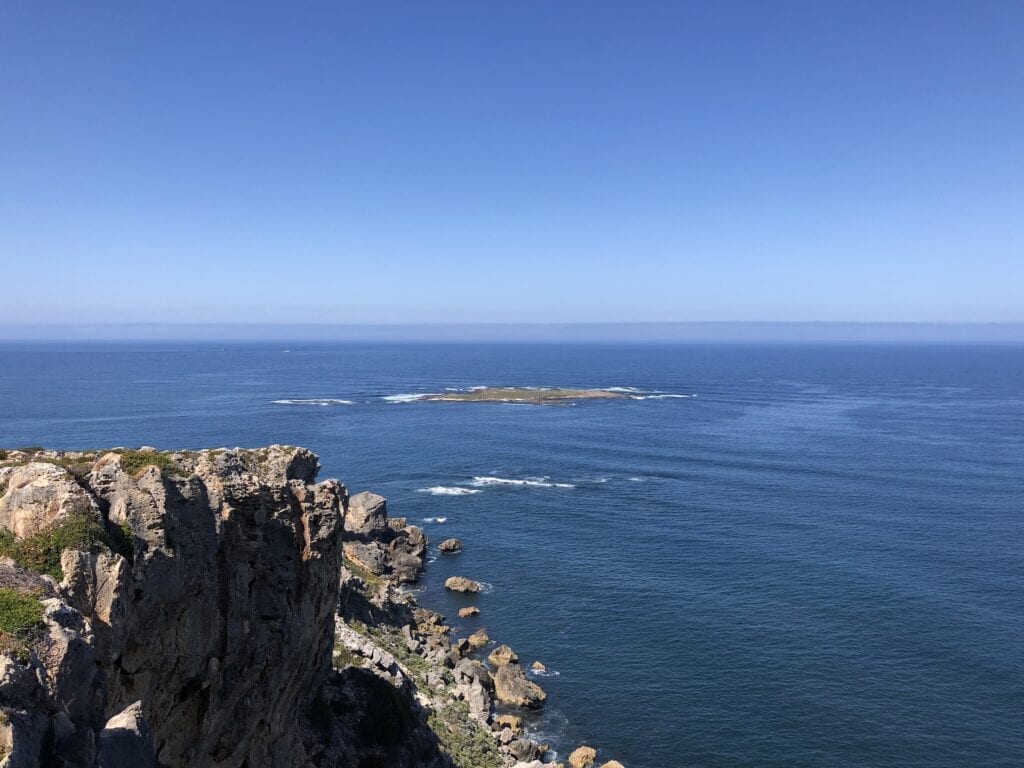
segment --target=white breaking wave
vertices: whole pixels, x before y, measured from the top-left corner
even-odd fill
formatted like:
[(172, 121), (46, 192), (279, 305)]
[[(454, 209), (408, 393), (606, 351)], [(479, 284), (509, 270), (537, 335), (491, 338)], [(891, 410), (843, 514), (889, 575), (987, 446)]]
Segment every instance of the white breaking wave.
[(515, 479), (490, 476), (475, 476), (469, 484), (477, 487), (498, 486), (504, 485), (511, 486), (541, 487), (550, 488), (562, 488), (571, 489), (577, 487), (573, 484), (569, 483), (555, 483), (551, 482), (549, 477), (545, 476), (541, 477), (529, 477), (521, 479)]
[(628, 478), (629, 481), (634, 482), (644, 482), (645, 478), (637, 476), (633, 476)]
[(530, 668), (528, 673), (536, 677), (556, 677), (560, 676), (560, 672), (553, 670), (548, 669), (544, 670), (535, 670)]
[(630, 399), (638, 400), (659, 399), (687, 399), (696, 397), (696, 394), (649, 394), (645, 395), (631, 395)]
[(423, 518), (423, 522), (428, 523), (432, 523), (443, 524), (447, 522), (447, 517), (427, 517)]
[(481, 493), (481, 490), (456, 486), (451, 487), (441, 486), (434, 486), (432, 487), (418, 489), (418, 492), (428, 493), (432, 495), (447, 495), (456, 496), (476, 494)]
[(381, 398), (385, 401), (393, 403), (404, 403), (417, 401), (429, 396), (432, 393), (421, 393), (417, 394), (400, 394), (384, 396)]
[(328, 406), (339, 405), (350, 405), (354, 402), (350, 400), (331, 398), (312, 398), (310, 399), (279, 399), (272, 401), (274, 404), (291, 405)]
[(603, 391), (611, 392), (626, 393), (637, 393), (643, 391), (635, 387), (606, 387)]

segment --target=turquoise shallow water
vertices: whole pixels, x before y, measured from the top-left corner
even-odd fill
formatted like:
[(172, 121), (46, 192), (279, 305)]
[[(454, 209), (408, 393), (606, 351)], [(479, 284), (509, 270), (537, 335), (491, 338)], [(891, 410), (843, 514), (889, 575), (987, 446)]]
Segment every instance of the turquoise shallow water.
[[(286, 344), (0, 345), (0, 445), (70, 448), (147, 444), (167, 448), (298, 443), (319, 452), (326, 474), (387, 495), (391, 514), (422, 524), (435, 542), (451, 534), (467, 541), (465, 553), (430, 564), (420, 601), (453, 615), (466, 598), (447, 595), (439, 584), (454, 573), (481, 579), (494, 588), (477, 601), (484, 613), (464, 627), (479, 627), (558, 673), (542, 680), (552, 704), (531, 726), (562, 750), (587, 740), (631, 768), (777, 766), (1022, 766), (1024, 754), (1024, 346), (550, 345), (312, 345)], [(386, 401), (385, 397), (488, 384), (634, 387), (638, 394), (697, 394), (694, 398), (635, 399), (562, 407)], [(312, 399), (347, 401), (322, 405), (274, 402)]]

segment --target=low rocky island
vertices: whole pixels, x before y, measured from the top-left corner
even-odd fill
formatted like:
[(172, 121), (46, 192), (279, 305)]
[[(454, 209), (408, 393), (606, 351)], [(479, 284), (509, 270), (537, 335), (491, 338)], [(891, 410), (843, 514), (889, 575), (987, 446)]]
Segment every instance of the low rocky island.
[[(0, 451), (0, 768), (79, 766), (83, 768), (351, 768), (362, 765), (395, 768), (557, 768), (548, 746), (528, 738), (519, 716), (506, 711), (540, 709), (547, 699), (507, 645), (495, 647), (486, 629), (477, 625), (459, 640), (443, 615), (421, 607), (400, 585), (418, 580), (429, 544), (421, 530), (387, 514), (386, 500), (372, 493), (351, 494), (336, 480), (317, 481), (318, 457), (301, 447), (272, 446), (265, 448), (168, 452), (118, 449), (100, 452)], [(573, 763), (595, 764), (590, 748)], [(472, 620), (479, 611), (468, 610), (459, 617)], [(457, 586), (481, 586), (466, 577)]]
[(507, 387), (479, 387), (463, 391), (454, 391), (428, 395), (421, 399), (428, 401), (459, 402), (494, 402), (544, 404), (556, 404), (582, 400), (607, 399), (621, 399), (627, 397), (624, 392), (604, 389), (553, 388)]

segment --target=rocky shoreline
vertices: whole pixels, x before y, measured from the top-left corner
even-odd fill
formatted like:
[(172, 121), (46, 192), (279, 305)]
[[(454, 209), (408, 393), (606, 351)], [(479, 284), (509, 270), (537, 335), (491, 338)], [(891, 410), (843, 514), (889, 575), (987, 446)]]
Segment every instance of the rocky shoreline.
[[(527, 737), (515, 710), (544, 707), (547, 695), (526, 674), (512, 648), (494, 643), (483, 628), (458, 639), (443, 615), (420, 606), (404, 586), (417, 581), (425, 565), (428, 542), (422, 530), (387, 514), (386, 501), (373, 493), (350, 494), (337, 480), (316, 481), (318, 457), (299, 447), (166, 452), (149, 449), (96, 452), (0, 451), (0, 767), (21, 768), (48, 765), (94, 768), (146, 768), (150, 766), (213, 768), (498, 768), (551, 766), (549, 748)], [(596, 751), (584, 745), (568, 756), (570, 768), (596, 766)], [(456, 556), (463, 543), (450, 539), (438, 550)], [(472, 593), (480, 584), (463, 578), (451, 585)], [(471, 605), (459, 617), (480, 613)]]

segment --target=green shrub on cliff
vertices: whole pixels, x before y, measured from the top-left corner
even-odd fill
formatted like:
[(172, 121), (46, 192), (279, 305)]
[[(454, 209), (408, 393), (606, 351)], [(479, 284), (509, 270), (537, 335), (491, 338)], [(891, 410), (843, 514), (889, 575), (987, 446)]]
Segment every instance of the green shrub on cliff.
[(169, 454), (152, 451), (124, 450), (119, 452), (121, 468), (130, 475), (135, 475), (147, 466), (156, 466), (162, 473), (173, 476), (181, 474), (181, 469)]
[(0, 555), (10, 557), (18, 566), (62, 580), (63, 574), (60, 563), (62, 552), (66, 549), (91, 550), (96, 547), (113, 548), (113, 542), (100, 521), (96, 518), (86, 515), (71, 515), (34, 535), (17, 540), (9, 530), (0, 530)]
[(478, 722), (471, 717), (468, 707), (463, 701), (453, 701), (432, 709), (428, 716), (428, 724), (437, 736), (444, 751), (458, 768), (498, 768), (505, 765), (497, 748), (497, 742)]
[(35, 596), (23, 594), (12, 589), (4, 587), (0, 589), (0, 632), (19, 638), (24, 636), (42, 624), (42, 605)]

